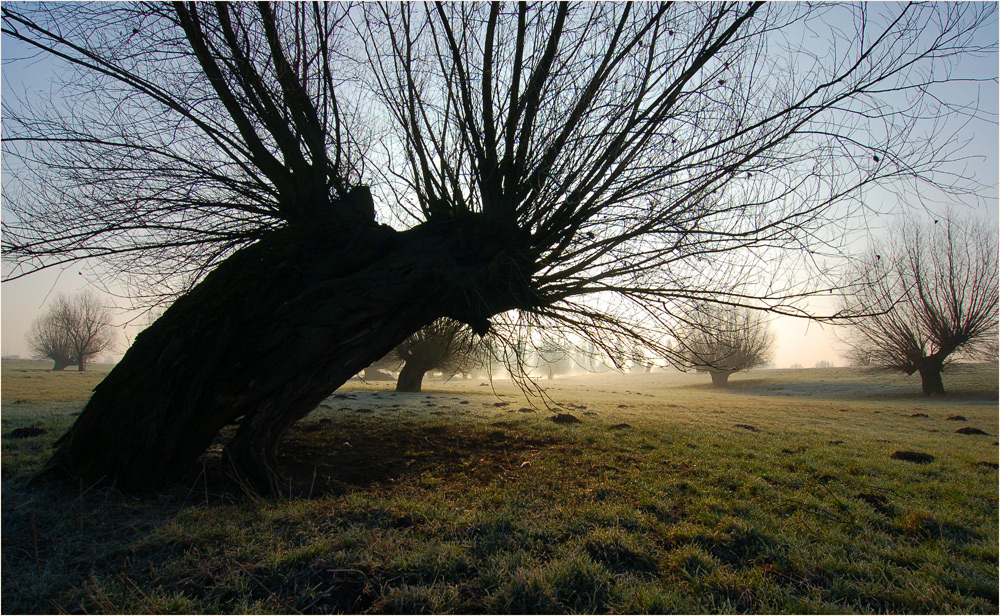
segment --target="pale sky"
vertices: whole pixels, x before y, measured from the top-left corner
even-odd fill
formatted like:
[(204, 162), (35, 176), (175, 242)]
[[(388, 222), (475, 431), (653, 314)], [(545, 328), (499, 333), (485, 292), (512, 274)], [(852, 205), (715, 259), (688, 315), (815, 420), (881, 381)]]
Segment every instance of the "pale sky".
[[(2, 306), (0, 342), (3, 355), (29, 355), (24, 338), (31, 323), (58, 293), (72, 294), (88, 287), (97, 292), (102, 291), (79, 265), (71, 265), (63, 270), (48, 270), (0, 285), (0, 302)], [(810, 368), (819, 361), (828, 361), (836, 365), (847, 365), (839, 355), (842, 348), (833, 334), (834, 327), (802, 319), (780, 317), (771, 322), (778, 341), (774, 365), (781, 368), (797, 364)], [(974, 121), (962, 129), (971, 141), (963, 152), (973, 157), (968, 163), (967, 172), (975, 173), (981, 182), (991, 186), (982, 197), (987, 206), (973, 206), (960, 210), (965, 215), (983, 216), (997, 225), (998, 141), (998, 128), (995, 122)], [(9, 62), (11, 58), (24, 55), (6, 39), (0, 41), (0, 55), (3, 59), (1, 92), (5, 101), (11, 93), (31, 92), (42, 100), (47, 100), (54, 68), (45, 60)], [(990, 111), (995, 121), (998, 108), (997, 82), (987, 84), (956, 84), (948, 90), (964, 102), (978, 101), (980, 108)], [(145, 324), (145, 317), (119, 309), (119, 344), (112, 354), (119, 357)], [(998, 75), (997, 57), (963, 62), (961, 69), (978, 78)], [(832, 300), (821, 298), (809, 306), (818, 313), (829, 314), (837, 308)], [(868, 198), (887, 201), (885, 209), (894, 209), (896, 196), (873, 194)], [(102, 294), (109, 304), (125, 306), (127, 301)], [(892, 229), (891, 219), (872, 222)], [(996, 37), (996, 30), (983, 35)], [(126, 325), (129, 318), (135, 322)]]

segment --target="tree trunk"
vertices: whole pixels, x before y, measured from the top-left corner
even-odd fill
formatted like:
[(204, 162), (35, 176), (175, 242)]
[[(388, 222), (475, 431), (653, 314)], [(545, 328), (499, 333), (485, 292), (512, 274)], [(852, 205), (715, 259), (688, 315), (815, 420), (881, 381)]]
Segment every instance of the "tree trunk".
[(396, 387), (396, 392), (404, 392), (417, 393), (421, 392), (422, 380), (427, 370), (417, 363), (419, 362), (407, 361), (400, 371)]
[(52, 371), (62, 371), (73, 364), (74, 362), (68, 358), (52, 358), (54, 362), (54, 367), (53, 365)]
[(943, 384), (942, 375), (942, 366), (932, 365), (923, 365), (918, 369), (921, 379), (922, 391), (925, 396), (945, 396), (946, 394)]
[(712, 371), (714, 372), (710, 372), (712, 379), (712, 388), (728, 388), (728, 380), (731, 373), (729, 372), (716, 372)]
[(127, 491), (159, 486), (187, 471), (223, 426), (241, 418), (240, 427), (223, 452), (230, 471), (256, 492), (275, 492), (280, 484), (275, 467), (276, 446), (287, 429), (355, 374), (382, 357), (414, 331), (445, 315), (484, 330), (491, 315), (523, 305), (530, 292), (514, 297), (507, 290), (518, 287), (511, 275), (523, 269), (508, 252), (492, 255), (500, 264), (471, 248), (490, 244), (474, 234), (489, 225), (466, 225), (460, 228), (427, 222), (403, 233), (373, 223), (348, 225), (339, 220), (285, 227), (231, 256), (143, 332), (109, 375), (95, 389), (94, 395), (70, 430), (60, 440), (42, 475), (80, 478), (89, 483), (110, 482)]
[(86, 360), (80, 360), (77, 364), (79, 373), (80, 372), (85, 372), (86, 370), (87, 364)]

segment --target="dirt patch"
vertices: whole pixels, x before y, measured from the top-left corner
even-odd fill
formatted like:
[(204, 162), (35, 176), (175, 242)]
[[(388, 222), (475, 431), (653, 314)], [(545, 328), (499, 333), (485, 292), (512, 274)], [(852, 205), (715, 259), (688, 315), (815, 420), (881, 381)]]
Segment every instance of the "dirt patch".
[(760, 430), (752, 425), (744, 424), (736, 424), (732, 427), (746, 430), (752, 432), (760, 432)]
[(985, 435), (989, 434), (984, 431), (977, 428), (969, 427), (959, 429), (955, 432), (959, 434), (970, 435)]
[(571, 424), (582, 423), (582, 420), (571, 414), (567, 413), (559, 413), (549, 418), (553, 422), (559, 424)]
[(910, 415), (910, 417), (915, 418), (927, 418), (930, 416), (924, 413), (914, 413)]
[(946, 420), (953, 421), (967, 421), (967, 418), (961, 415), (953, 415), (948, 417), (947, 416)]
[(627, 423), (618, 423), (620, 424), (616, 424), (609, 427), (609, 430), (619, 430), (630, 429), (633, 427), (629, 424)]
[(28, 427), (15, 429), (11, 433), (11, 437), (20, 439), (35, 437), (47, 434), (47, 430), (38, 426), (32, 426)]
[(977, 462), (975, 466), (988, 469), (996, 470), (1000, 469), (1000, 465), (996, 463), (988, 462)]
[(536, 411), (535, 409), (528, 407), (522, 407), (518, 409), (519, 412), (524, 413), (535, 413)]
[(896, 459), (921, 464), (929, 463), (934, 461), (934, 456), (923, 452), (905, 451), (897, 451), (890, 455), (891, 459)]

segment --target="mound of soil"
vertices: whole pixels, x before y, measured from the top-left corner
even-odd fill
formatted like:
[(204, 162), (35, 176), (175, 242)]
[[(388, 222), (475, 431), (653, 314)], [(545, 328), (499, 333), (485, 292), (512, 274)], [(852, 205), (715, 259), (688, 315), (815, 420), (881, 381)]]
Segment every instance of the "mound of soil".
[(956, 430), (956, 433), (970, 435), (987, 435), (988, 433), (977, 428), (970, 427), (967, 427)]
[(891, 459), (895, 459), (912, 462), (920, 464), (925, 464), (934, 461), (934, 456), (923, 452), (905, 451), (897, 451), (890, 455)]
[(11, 437), (20, 439), (34, 437), (46, 434), (47, 430), (37, 426), (32, 426), (28, 427), (15, 429), (11, 433)]
[(568, 413), (559, 413), (549, 418), (552, 422), (559, 424), (566, 424), (583, 423), (580, 419), (573, 415)]
[(988, 469), (996, 470), (1000, 470), (1000, 466), (996, 463), (988, 462), (977, 462), (976, 466)]
[(536, 412), (535, 409), (528, 407), (522, 407), (518, 409), (519, 412), (524, 413), (532, 413)]
[(924, 413), (914, 413), (910, 415), (910, 417), (917, 418), (926, 418), (930, 416)]
[(609, 427), (609, 430), (621, 430), (633, 428), (630, 424), (626, 423), (618, 423), (620, 424), (616, 424)]
[(960, 415), (954, 415), (947, 417), (946, 420), (953, 421), (967, 421), (967, 420), (964, 416)]
[(830, 445), (836, 445), (843, 444), (844, 441), (842, 440), (832, 440), (827, 442)]
[(870, 493), (858, 493), (855, 497), (869, 505), (877, 512), (883, 514), (887, 514), (891, 513), (891, 506), (888, 505), (884, 496)]
[(736, 424), (735, 423), (734, 428), (738, 428), (750, 431), (751, 432), (759, 432), (761, 431), (757, 428), (751, 425), (745, 424)]

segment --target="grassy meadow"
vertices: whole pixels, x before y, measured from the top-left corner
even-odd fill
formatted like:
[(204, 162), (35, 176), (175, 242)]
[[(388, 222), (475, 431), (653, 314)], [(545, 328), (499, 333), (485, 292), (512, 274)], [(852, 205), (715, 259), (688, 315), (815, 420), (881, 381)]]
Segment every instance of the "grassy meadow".
[[(996, 366), (957, 367), (945, 377), (948, 399), (923, 399), (917, 377), (845, 368), (754, 372), (733, 377), (728, 391), (711, 390), (708, 377), (668, 372), (571, 376), (541, 382), (549, 399), (529, 401), (506, 380), (425, 381), (421, 394), (395, 394), (389, 384), (351, 382), (293, 428), (282, 451), (288, 496), (268, 501), (241, 495), (220, 471), (221, 438), (187, 479), (161, 492), (129, 496), (108, 488), (26, 485), (104, 373), (46, 372), (47, 364), (3, 361), (2, 388), (2, 612), (221, 613), (735, 613), (998, 613), (998, 374)], [(45, 433), (15, 439), (14, 430), (39, 427)], [(898, 451), (929, 455), (934, 460), (914, 462)], [(555, 423), (557, 413), (573, 415), (580, 423)], [(986, 434), (955, 432), (969, 427)]]

